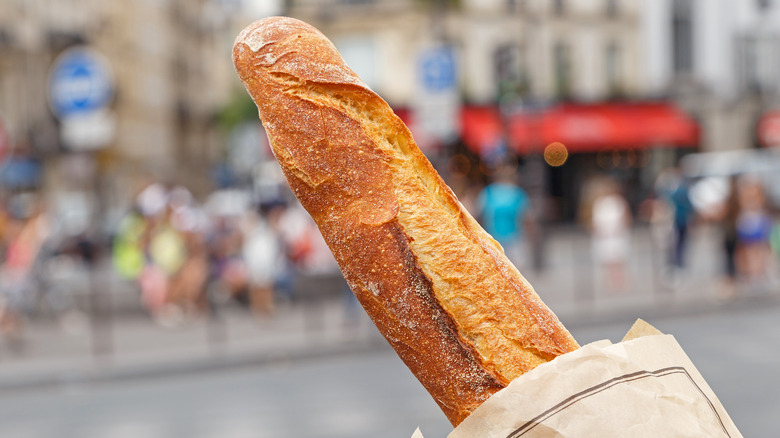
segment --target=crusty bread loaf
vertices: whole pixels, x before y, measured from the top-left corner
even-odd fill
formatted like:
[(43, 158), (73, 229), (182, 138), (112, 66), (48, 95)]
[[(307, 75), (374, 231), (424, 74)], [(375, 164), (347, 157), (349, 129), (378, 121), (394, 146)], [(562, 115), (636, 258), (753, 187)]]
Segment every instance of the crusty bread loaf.
[(296, 196), (315, 220), (340, 266), (349, 285), (381, 332), (455, 426), (492, 394), (519, 375), (579, 346), (504, 254), (500, 246), (479, 225), (463, 207), (414, 142), (410, 132), (389, 106), (348, 68), (330, 41), (312, 26), (292, 18), (274, 17), (257, 21), (239, 34), (232, 52), (237, 73), (257, 105), (274, 152)]

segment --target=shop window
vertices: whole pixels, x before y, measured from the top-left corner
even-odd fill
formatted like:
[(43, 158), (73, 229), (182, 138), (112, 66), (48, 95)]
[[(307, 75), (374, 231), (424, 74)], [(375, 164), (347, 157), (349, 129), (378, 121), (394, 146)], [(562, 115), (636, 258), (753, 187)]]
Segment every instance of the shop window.
[(605, 53), (605, 76), (607, 83), (607, 88), (609, 96), (613, 98), (621, 96), (623, 92), (622, 58), (623, 56), (621, 48), (617, 43), (611, 42), (606, 46)]
[(524, 69), (523, 50), (521, 46), (514, 44), (505, 44), (499, 46), (494, 53), (494, 62), (495, 82), (498, 88), (497, 91), (499, 99), (504, 96), (515, 94), (521, 94), (527, 91), (527, 82), (526, 73)]
[(560, 42), (555, 44), (553, 51), (555, 82), (555, 91), (558, 98), (562, 99), (566, 99), (570, 97), (572, 89), (571, 59), (571, 55), (569, 46)]
[(693, 8), (691, 0), (674, 0), (673, 6), (672, 21), (673, 55), (673, 68), (675, 73), (690, 73), (693, 69)]
[(780, 46), (780, 39), (774, 36), (754, 35), (744, 35), (737, 38), (735, 44), (737, 61), (736, 66), (741, 90), (745, 92), (772, 92), (777, 90), (777, 78), (779, 73), (780, 57), (778, 53)]

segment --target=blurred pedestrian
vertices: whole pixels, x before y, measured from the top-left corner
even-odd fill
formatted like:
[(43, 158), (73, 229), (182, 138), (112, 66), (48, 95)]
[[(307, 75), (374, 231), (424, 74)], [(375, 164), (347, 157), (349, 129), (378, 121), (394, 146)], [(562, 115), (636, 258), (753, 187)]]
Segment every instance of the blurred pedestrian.
[(5, 255), (0, 272), (0, 285), (2, 292), (0, 303), (0, 334), (16, 339), (22, 332), (24, 311), (29, 309), (35, 289), (40, 286), (41, 265), (45, 245), (51, 233), (51, 228), (44, 203), (33, 193), (23, 193), (11, 199), (13, 205), (11, 214), (12, 218), (6, 225), (6, 234)]
[(275, 302), (274, 298), (276, 279), (285, 268), (284, 254), (281, 247), (280, 236), (274, 232), (267, 219), (268, 213), (275, 214), (272, 210), (285, 208), (281, 204), (277, 205), (266, 205), (261, 209), (265, 215), (252, 211), (248, 212), (245, 227), (245, 235), (242, 253), (248, 272), (248, 289), (250, 308), (255, 315), (272, 314), (275, 310)]
[(230, 297), (243, 304), (249, 304), (248, 287), (248, 271), (242, 255), (242, 250), (244, 243), (244, 237), (238, 224), (239, 218), (231, 216), (219, 216), (212, 218), (213, 224), (207, 239), (210, 270), (209, 282), (218, 287)]
[(724, 260), (725, 285), (724, 296), (728, 297), (733, 296), (736, 292), (737, 269), (736, 260), (737, 245), (738, 241), (737, 222), (740, 210), (737, 189), (737, 177), (730, 178), (729, 192), (719, 216), (719, 221), (721, 229)]
[(286, 256), (285, 269), (279, 273), (276, 281), (278, 292), (288, 299), (295, 299), (295, 292), (304, 292), (297, 288), (298, 277), (315, 278), (323, 278), (338, 274), (337, 264), (313, 220), (299, 202), (293, 202), (285, 210), (276, 212), (277, 214), (269, 215), (269, 221), (280, 237)]
[(171, 277), (167, 305), (177, 308), (169, 311), (180, 312), (186, 317), (196, 316), (203, 312), (206, 306), (206, 296), (205, 291), (208, 278), (209, 266), (204, 234), (207, 226), (205, 215), (196, 204), (192, 195), (186, 188), (180, 186), (172, 188), (168, 196), (168, 204), (171, 226), (181, 237), (184, 244), (184, 259), (178, 270)]
[(670, 266), (679, 271), (685, 267), (685, 256), (688, 243), (689, 227), (696, 212), (690, 197), (690, 181), (682, 173), (679, 167), (673, 167), (663, 171), (656, 182), (656, 189), (660, 198), (666, 200), (670, 209), (672, 230), (669, 260)]
[(760, 287), (765, 284), (768, 279), (771, 250), (769, 244), (769, 239), (773, 223), (772, 219), (768, 211), (763, 187), (760, 181), (750, 176), (743, 176), (740, 180), (737, 187), (739, 210), (736, 222), (737, 241), (736, 256), (737, 267), (741, 278), (745, 280), (750, 287)]
[(632, 218), (628, 203), (615, 182), (611, 181), (604, 186), (601, 194), (594, 199), (592, 206), (592, 218), (591, 222), (593, 255), (598, 265), (602, 267), (606, 275), (606, 284), (611, 291), (623, 292), (627, 284), (626, 279), (626, 265), (630, 250), (630, 230)]
[(517, 182), (518, 175), (516, 166), (510, 163), (502, 162), (493, 173), (493, 181), (484, 188), (479, 194), (475, 204), (477, 217), (485, 228), (502, 247), (510, 260), (517, 266), (522, 266), (526, 260), (526, 252), (525, 231), (533, 226), (529, 212), (530, 204), (530, 198)]
[(140, 192), (136, 198), (133, 210), (121, 221), (113, 243), (112, 260), (116, 269), (123, 277), (136, 281), (140, 289), (142, 302), (157, 323), (167, 326), (178, 325), (185, 314), (179, 304), (182, 287), (176, 286), (172, 295), (171, 285), (175, 284), (181, 269), (188, 259), (188, 242), (181, 230), (174, 226), (174, 205), (170, 203), (170, 193), (162, 183), (152, 183)]
[(137, 281), (146, 263), (145, 248), (145, 236), (147, 232), (148, 224), (145, 217), (138, 208), (133, 208), (120, 222), (115, 233), (112, 249), (112, 261), (115, 269), (120, 276), (128, 280)]
[(162, 215), (150, 218), (146, 251), (146, 265), (140, 276), (140, 283), (142, 291), (142, 299), (157, 322), (167, 326), (178, 324), (181, 320), (182, 315), (179, 308), (167, 305), (171, 302), (170, 288), (172, 279), (179, 271), (186, 261), (187, 250), (185, 240), (181, 233), (170, 225), (168, 214), (163, 213)]
[(690, 223), (694, 214), (694, 208), (690, 198), (690, 185), (687, 178), (681, 177), (675, 189), (670, 195), (670, 199), (673, 215), (674, 237), (674, 249), (672, 263), (675, 268), (682, 269), (685, 265), (685, 255), (687, 248), (689, 237), (689, 229)]

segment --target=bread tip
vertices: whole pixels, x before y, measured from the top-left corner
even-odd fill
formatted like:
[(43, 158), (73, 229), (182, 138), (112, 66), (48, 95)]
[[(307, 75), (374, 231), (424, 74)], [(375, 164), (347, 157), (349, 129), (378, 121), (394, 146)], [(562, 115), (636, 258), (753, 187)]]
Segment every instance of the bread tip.
[(247, 26), (239, 33), (234, 42), (234, 47), (240, 43), (247, 45), (253, 52), (257, 52), (263, 46), (268, 43), (264, 41), (262, 28), (274, 18), (277, 17), (268, 17), (255, 21)]
[(257, 52), (265, 46), (276, 41), (279, 34), (289, 30), (294, 27), (299, 28), (306, 23), (290, 17), (280, 16), (270, 16), (255, 21), (247, 26), (239, 33), (234, 42), (234, 47), (240, 43), (247, 45), (253, 52)]

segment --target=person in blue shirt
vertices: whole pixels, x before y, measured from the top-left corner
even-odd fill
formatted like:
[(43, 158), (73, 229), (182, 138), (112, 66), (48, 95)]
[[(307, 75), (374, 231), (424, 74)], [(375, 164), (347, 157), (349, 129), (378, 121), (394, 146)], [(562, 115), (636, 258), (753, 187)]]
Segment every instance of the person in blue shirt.
[(525, 258), (524, 229), (529, 217), (530, 200), (527, 194), (517, 183), (517, 170), (515, 166), (503, 164), (494, 172), (494, 181), (485, 187), (480, 193), (476, 201), (477, 216), (484, 227), (501, 245), (511, 261), (517, 265), (522, 264)]
[(672, 265), (677, 268), (683, 268), (685, 265), (685, 254), (688, 242), (688, 234), (690, 222), (695, 213), (694, 207), (690, 199), (690, 181), (681, 176), (679, 183), (674, 189), (669, 196), (670, 203), (672, 208), (674, 233), (674, 244), (672, 256)]

